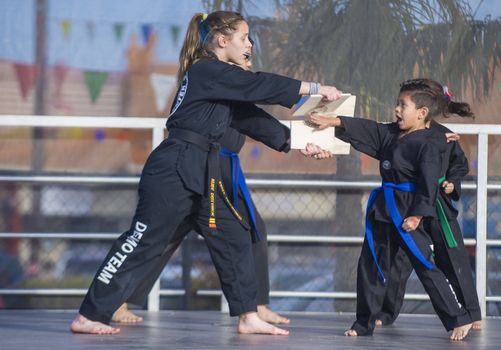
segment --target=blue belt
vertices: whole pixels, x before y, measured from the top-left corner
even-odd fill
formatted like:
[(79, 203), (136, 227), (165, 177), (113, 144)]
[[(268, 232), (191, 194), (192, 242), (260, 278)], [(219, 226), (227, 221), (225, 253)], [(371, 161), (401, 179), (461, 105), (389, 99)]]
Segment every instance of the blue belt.
[(406, 192), (415, 192), (415, 184), (410, 182), (397, 184), (387, 182), (383, 182), (381, 187), (376, 188), (371, 193), (368, 200), (366, 215), (366, 235), (367, 241), (383, 283), (386, 281), (383, 273), (377, 261), (374, 245), (372, 223), (369, 217), (369, 212), (375, 200), (377, 195), (380, 191), (384, 191), (385, 200), (393, 223), (402, 238), (412, 253), (423, 265), (429, 269), (433, 269), (433, 266), (423, 255), (412, 238), (411, 234), (403, 230), (402, 227), (403, 220), (396, 206), (395, 200), (393, 192), (394, 189)]
[(247, 186), (243, 172), (240, 166), (240, 160), (238, 154), (229, 150), (225, 148), (220, 148), (219, 154), (225, 157), (229, 157), (231, 161), (232, 173), (231, 171), (232, 177), (233, 205), (238, 211), (238, 190), (240, 189), (250, 217), (251, 225), (256, 235), (256, 239), (259, 241), (261, 240), (261, 236), (257, 226), (254, 208), (251, 198), (249, 190)]

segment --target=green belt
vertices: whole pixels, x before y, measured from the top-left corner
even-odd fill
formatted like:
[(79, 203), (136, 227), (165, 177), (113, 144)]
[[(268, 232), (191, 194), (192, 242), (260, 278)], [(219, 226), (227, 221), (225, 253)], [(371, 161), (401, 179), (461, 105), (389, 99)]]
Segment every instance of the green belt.
[[(457, 243), (454, 237), (446, 215), (442, 205), (437, 196), (436, 204), (436, 208), (441, 226), (448, 246), (449, 248), (453, 248), (457, 247)], [(438, 179), (439, 185), (440, 185), (446, 180), (445, 176), (444, 176)]]

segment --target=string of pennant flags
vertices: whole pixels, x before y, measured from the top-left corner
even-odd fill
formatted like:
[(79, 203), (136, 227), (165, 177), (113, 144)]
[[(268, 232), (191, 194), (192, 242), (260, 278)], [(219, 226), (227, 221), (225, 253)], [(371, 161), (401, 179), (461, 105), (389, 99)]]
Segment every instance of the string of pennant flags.
[[(126, 26), (132, 24), (128, 22), (109, 22), (75, 19), (71, 19), (50, 18), (51, 21), (56, 21), (61, 30), (64, 39), (69, 40), (72, 33), (72, 29), (75, 24), (85, 26), (88, 39), (93, 40), (96, 35), (96, 25), (105, 25), (112, 26), (115, 38), (118, 42), (124, 40), (124, 35)], [(161, 112), (165, 110), (166, 105), (169, 95), (176, 84), (176, 77), (162, 74), (152, 73), (149, 79), (155, 95), (157, 111)], [(18, 83), (21, 96), (25, 101), (39, 75), (40, 69), (39, 64), (13, 63), (13, 66)], [(85, 83), (89, 93), (89, 97), (92, 103), (96, 103), (99, 97), (103, 87), (108, 78), (109, 72), (97, 70), (84, 70), (83, 73)], [(148, 43), (152, 34), (162, 28), (169, 27), (171, 38), (175, 45), (178, 46), (181, 26), (177, 24), (159, 22), (157, 23), (139, 23), (139, 30), (144, 46)], [(53, 66), (56, 85), (56, 89), (60, 90), (65, 78), (68, 67), (64, 64), (59, 63)]]
[[(85, 26), (89, 39), (94, 39), (97, 25), (112, 25), (116, 40), (119, 41), (123, 39), (124, 30), (126, 25), (131, 24), (136, 24), (138, 23), (120, 22), (105, 22), (101, 21), (97, 22), (92, 20), (69, 19), (51, 18), (59, 23), (61, 30), (65, 39), (69, 39), (74, 24), (83, 25)], [(162, 22), (150, 22), (148, 23), (141, 23), (139, 24), (142, 40), (143, 38), (143, 43), (147, 43), (152, 32), (156, 29), (169, 27), (171, 37), (176, 46), (179, 42), (181, 30), (181, 26), (178, 24)]]
[[(177, 84), (177, 78), (173, 75), (154, 73), (149, 74), (149, 80), (155, 95), (156, 108), (159, 113), (165, 110), (170, 95)], [(30, 64), (14, 63), (13, 66), (18, 82), (21, 95), (25, 101), (35, 82), (38, 77), (40, 70), (39, 66), (35, 64)], [(109, 73), (100, 71), (84, 71), (84, 80), (88, 90), (90, 99), (92, 103), (96, 103), (101, 92), (103, 86), (107, 80)], [(61, 64), (54, 66), (55, 85), (57, 90), (61, 91), (68, 68)]]

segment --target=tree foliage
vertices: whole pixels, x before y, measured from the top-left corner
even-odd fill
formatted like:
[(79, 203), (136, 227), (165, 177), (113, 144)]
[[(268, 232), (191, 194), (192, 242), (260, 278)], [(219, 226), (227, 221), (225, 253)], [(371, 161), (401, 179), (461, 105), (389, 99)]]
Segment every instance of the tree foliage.
[[(501, 56), (501, 21), (488, 18), (482, 21), (474, 20), (473, 11), (467, 1), (460, 0), (276, 0), (277, 12), (272, 18), (249, 18), (252, 34), (258, 42), (255, 66), (306, 80), (316, 80), (334, 85), (359, 97), (360, 113), (384, 120), (391, 118), (391, 110), (401, 81), (414, 77), (430, 77), (447, 85), (460, 97), (463, 91), (470, 90), (477, 99), (488, 95), (493, 84), (495, 70), (499, 68)], [(244, 11), (246, 2), (226, 0), (204, 1), (209, 9), (230, 9)]]

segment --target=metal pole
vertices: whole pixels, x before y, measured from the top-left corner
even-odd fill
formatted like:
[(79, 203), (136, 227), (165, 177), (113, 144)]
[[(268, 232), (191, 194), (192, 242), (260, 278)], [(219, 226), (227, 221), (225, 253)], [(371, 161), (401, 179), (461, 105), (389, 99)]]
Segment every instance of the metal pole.
[(477, 207), (476, 238), (477, 242), (476, 249), (476, 284), (481, 310), (482, 319), (486, 316), (486, 302), (487, 282), (486, 278), (487, 272), (487, 248), (486, 244), (487, 238), (487, 191), (488, 169), (488, 134), (483, 133), (479, 133), (478, 139), (477, 170)]
[(164, 140), (165, 136), (165, 130), (164, 126), (158, 127), (154, 127), (152, 131), (152, 150), (153, 150)]
[(150, 311), (159, 311), (160, 309), (160, 281), (158, 278), (157, 280), (153, 286), (148, 296), (148, 305), (147, 310)]
[(46, 57), (46, 43), (47, 37), (46, 33), (47, 29), (47, 25), (46, 20), (48, 12), (48, 5), (46, 0), (36, 0), (36, 24), (35, 28), (36, 46), (36, 61), (39, 71), (36, 81), (35, 88), (35, 98), (34, 115), (45, 115), (45, 86), (46, 66), (47, 62)]
[(229, 306), (227, 300), (222, 292), (221, 291), (220, 307), (220, 311), (223, 313), (229, 313)]
[[(36, 48), (35, 46), (36, 61), (36, 65), (38, 69), (38, 74), (35, 83), (34, 115), (45, 115), (45, 87), (46, 65), (46, 21), (48, 4), (46, 0), (36, 0), (36, 12), (35, 17), (36, 23), (35, 28)], [(35, 173), (42, 171), (44, 159), (43, 140), (46, 131), (42, 128), (36, 127), (33, 130), (32, 166)], [(35, 198), (34, 205), (35, 215), (38, 216), (37, 210), (38, 210), (40, 198)], [(38, 197), (36, 191), (34, 196)]]
[(183, 242), (181, 247), (182, 257), (182, 279), (183, 287), (186, 292), (183, 299), (183, 309), (190, 309), (191, 304), (192, 292), (192, 287), (191, 274), (192, 264), (193, 246), (194, 236), (188, 236)]
[[(46, 65), (46, 33), (47, 11), (48, 5), (46, 0), (36, 0), (35, 19), (36, 23), (35, 28), (35, 43), (36, 65), (38, 72), (35, 83), (34, 100), (34, 105), (33, 109), (35, 115), (44, 115), (45, 111), (45, 87)], [(36, 174), (42, 172), (44, 164), (44, 137), (47, 131), (43, 128), (35, 127), (32, 131), (32, 172)], [(41, 205), (41, 186), (34, 186), (32, 190), (32, 203), (33, 223), (37, 228), (41, 226), (42, 222)], [(32, 240), (29, 246), (30, 254), (30, 264), (39, 265), (40, 240)]]

